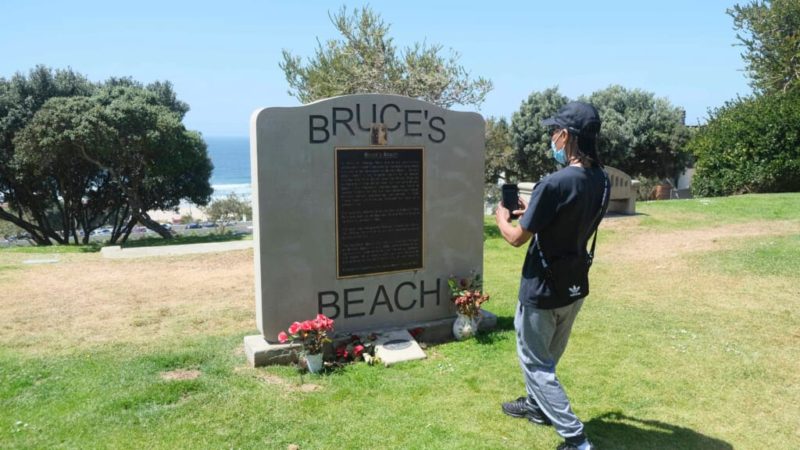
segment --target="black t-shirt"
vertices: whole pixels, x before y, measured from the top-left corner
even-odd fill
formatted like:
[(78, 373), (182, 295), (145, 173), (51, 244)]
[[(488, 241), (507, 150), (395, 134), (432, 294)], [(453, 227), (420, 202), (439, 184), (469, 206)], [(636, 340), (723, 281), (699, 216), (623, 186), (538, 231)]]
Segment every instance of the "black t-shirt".
[(563, 300), (553, 296), (544, 279), (544, 271), (538, 247), (540, 240), (545, 255), (548, 259), (568, 255), (587, 256), (587, 241), (594, 230), (596, 218), (603, 202), (605, 175), (600, 167), (585, 168), (576, 166), (568, 166), (547, 176), (535, 185), (527, 210), (519, 220), (519, 225), (536, 235), (529, 246), (523, 267), (519, 293), (519, 301), (526, 305), (544, 309), (550, 309), (568, 305), (580, 297)]

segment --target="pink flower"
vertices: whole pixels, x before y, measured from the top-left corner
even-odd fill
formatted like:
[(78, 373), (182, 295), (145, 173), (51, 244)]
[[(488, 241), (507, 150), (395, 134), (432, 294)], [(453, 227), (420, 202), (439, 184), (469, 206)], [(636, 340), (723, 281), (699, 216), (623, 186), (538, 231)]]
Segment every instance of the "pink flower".
[(314, 330), (312, 321), (305, 321), (300, 324), (300, 329), (304, 331), (310, 331)]
[(284, 331), (281, 331), (278, 335), (278, 339), (280, 343), (284, 343), (288, 340), (288, 336), (287, 335)]
[(334, 321), (326, 316), (322, 314), (318, 314), (315, 320), (315, 322), (319, 324), (319, 329), (326, 330), (331, 330), (333, 327)]
[(296, 335), (301, 328), (301, 324), (299, 322), (295, 322), (288, 328), (289, 334)]
[(365, 347), (364, 346), (359, 344), (360, 345), (356, 345), (353, 349), (354, 356), (357, 357), (361, 356), (361, 355), (364, 351)]

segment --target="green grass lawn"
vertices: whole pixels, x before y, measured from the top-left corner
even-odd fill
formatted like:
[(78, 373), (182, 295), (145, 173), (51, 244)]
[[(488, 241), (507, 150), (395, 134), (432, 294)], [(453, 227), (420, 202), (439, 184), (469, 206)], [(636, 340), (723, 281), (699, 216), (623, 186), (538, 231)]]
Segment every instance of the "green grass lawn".
[[(561, 441), (552, 430), (502, 415), (498, 404), (525, 392), (516, 356), (512, 319), (524, 250), (508, 247), (487, 218), (485, 246), (485, 289), (492, 297), (486, 307), (499, 316), (498, 329), (471, 340), (428, 347), (428, 359), (387, 368), (356, 364), (326, 375), (306, 375), (303, 382), (319, 386), (313, 390), (301, 389), (298, 373), (290, 367), (246, 368), (241, 339), (255, 330), (223, 335), (199, 329), (177, 342), (153, 338), (148, 345), (134, 347), (113, 343), (58, 352), (0, 347), (0, 448), (284, 448), (295, 443), (302, 449), (382, 448), (445, 449), (552, 449)], [(600, 234), (596, 263), (592, 270), (592, 293), (580, 314), (558, 373), (594, 444), (603, 449), (729, 449), (796, 448), (800, 442), (800, 278), (800, 195), (794, 194), (637, 203), (638, 216), (609, 219)], [(672, 251), (668, 239), (680, 234), (698, 239), (696, 249)], [(160, 374), (177, 369), (201, 371), (197, 379), (165, 381)], [(16, 268), (0, 276), (0, 292), (8, 296), (5, 285), (24, 268)], [(748, 224), (767, 228), (752, 237), (737, 236)], [(718, 232), (721, 238), (704, 241), (700, 237)]]
[(789, 220), (796, 221), (800, 220), (800, 198), (797, 194), (789, 193), (782, 194), (751, 194), (731, 197), (707, 198), (684, 200), (637, 202), (636, 213), (646, 215), (640, 225), (654, 229), (679, 229), (705, 227), (723, 223), (738, 223), (775, 220)]
[(12, 246), (0, 248), (0, 253), (35, 254), (33, 255), (51, 254), (91, 253), (99, 252), (103, 245), (99, 243), (91, 243), (93, 244), (81, 245), (61, 245), (39, 246)]

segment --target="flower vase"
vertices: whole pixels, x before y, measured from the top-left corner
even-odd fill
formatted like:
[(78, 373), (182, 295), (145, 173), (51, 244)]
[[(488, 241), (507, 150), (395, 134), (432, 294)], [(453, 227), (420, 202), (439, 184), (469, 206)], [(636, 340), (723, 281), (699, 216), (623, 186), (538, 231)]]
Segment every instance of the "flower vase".
[(474, 336), (477, 332), (481, 316), (471, 317), (467, 315), (459, 313), (453, 324), (453, 335), (458, 340), (463, 340)]
[(317, 354), (309, 354), (305, 355), (305, 358), (308, 370), (311, 373), (318, 373), (322, 370), (323, 366), (323, 356), (321, 352)]

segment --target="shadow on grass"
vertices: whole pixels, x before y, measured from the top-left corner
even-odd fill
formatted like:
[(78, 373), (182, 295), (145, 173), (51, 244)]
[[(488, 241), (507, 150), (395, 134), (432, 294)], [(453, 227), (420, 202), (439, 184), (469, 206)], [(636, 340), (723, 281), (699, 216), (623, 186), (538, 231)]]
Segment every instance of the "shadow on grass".
[(495, 238), (500, 238), (502, 236), (496, 224), (492, 223), (488, 223), (484, 222), (483, 235), (484, 233), (484, 240)]
[(166, 239), (159, 237), (151, 237), (127, 241), (122, 247), (125, 248), (150, 247), (204, 243), (209, 243), (235, 241), (243, 240), (250, 235), (245, 234), (225, 233), (221, 234), (217, 233), (211, 233), (203, 235), (180, 235), (176, 236), (172, 239)]
[(482, 331), (475, 335), (475, 338), (478, 343), (482, 345), (491, 345), (495, 343), (497, 339), (497, 335), (501, 332), (512, 330), (514, 330), (514, 318), (512, 317), (498, 316), (496, 325), (493, 329), (486, 331)]
[(617, 212), (607, 212), (604, 217), (604, 219), (615, 218), (627, 218), (641, 216), (645, 217), (649, 217), (650, 215), (646, 213), (639, 212), (635, 212), (632, 214), (623, 213)]
[(733, 446), (726, 442), (694, 431), (690, 429), (654, 420), (640, 419), (615, 411), (606, 413), (592, 419), (585, 423), (586, 433), (598, 448), (619, 449), (679, 449), (690, 450), (694, 449), (703, 450), (717, 449), (722, 450), (732, 450)]

